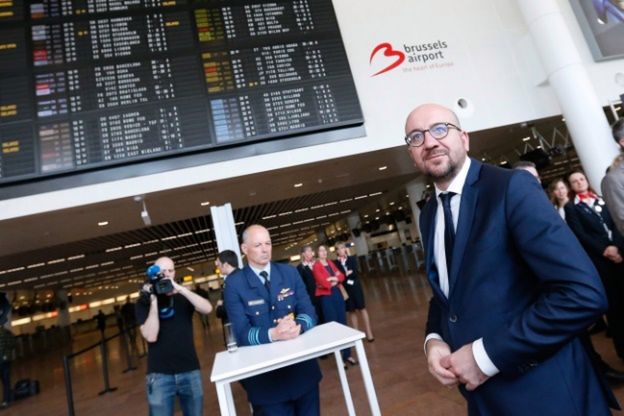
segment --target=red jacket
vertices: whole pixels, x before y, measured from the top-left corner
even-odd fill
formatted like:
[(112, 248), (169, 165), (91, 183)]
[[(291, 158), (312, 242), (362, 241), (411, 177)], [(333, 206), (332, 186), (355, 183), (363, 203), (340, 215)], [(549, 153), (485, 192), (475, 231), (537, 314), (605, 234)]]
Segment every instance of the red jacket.
[[(332, 287), (331, 283), (327, 279), (330, 275), (324, 265), (318, 260), (314, 264), (313, 269), (313, 273), (316, 283), (316, 287), (315, 296), (322, 296), (331, 295), (331, 291)], [(339, 271), (334, 262), (328, 259), (327, 261), (334, 274), (334, 276), (338, 278), (338, 282), (341, 283), (344, 281), (344, 274)]]

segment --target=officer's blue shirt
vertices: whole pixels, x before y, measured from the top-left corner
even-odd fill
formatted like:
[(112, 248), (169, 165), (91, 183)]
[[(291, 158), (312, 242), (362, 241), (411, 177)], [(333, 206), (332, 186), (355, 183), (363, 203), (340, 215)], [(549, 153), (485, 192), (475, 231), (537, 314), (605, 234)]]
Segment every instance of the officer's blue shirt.
[(259, 274), (263, 271), (266, 271), (269, 277), (269, 281), (270, 281), (271, 271), (271, 266), (270, 262), (262, 269), (258, 269), (250, 265), (249, 266), (254, 272), (260, 280), (263, 285), (264, 285), (264, 278)]

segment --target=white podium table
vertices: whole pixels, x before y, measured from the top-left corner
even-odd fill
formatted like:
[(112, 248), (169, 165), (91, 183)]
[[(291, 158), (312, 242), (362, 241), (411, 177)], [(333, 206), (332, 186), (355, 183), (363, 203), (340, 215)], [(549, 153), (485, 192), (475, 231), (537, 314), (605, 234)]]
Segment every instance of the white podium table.
[(230, 384), (237, 381), (311, 359), (333, 352), (335, 357), (349, 416), (355, 416), (355, 411), (340, 351), (345, 348), (355, 347), (372, 415), (377, 416), (381, 414), (365, 352), (362, 342), (364, 333), (335, 322), (330, 322), (313, 328), (295, 339), (256, 346), (239, 347), (237, 351), (232, 353), (225, 351), (216, 354), (211, 375), (211, 380), (216, 386), (220, 409), (222, 416), (236, 415)]

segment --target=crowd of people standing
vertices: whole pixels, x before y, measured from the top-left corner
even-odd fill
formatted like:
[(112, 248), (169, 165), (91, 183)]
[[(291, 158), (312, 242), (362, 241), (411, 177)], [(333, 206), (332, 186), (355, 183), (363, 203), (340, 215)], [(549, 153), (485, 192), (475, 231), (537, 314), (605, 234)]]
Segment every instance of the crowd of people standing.
[[(592, 329), (593, 333), (601, 329), (607, 329), (607, 334), (611, 337), (616, 354), (619, 358), (624, 359), (624, 283), (620, 280), (624, 273), (624, 162), (624, 119), (620, 119), (612, 127), (613, 138), (623, 152), (613, 161), (601, 183), (602, 193), (591, 187), (585, 173), (577, 168), (550, 182), (547, 191), (553, 206), (568, 225), (587, 253), (598, 273), (605, 289), (608, 303), (606, 328), (602, 317)], [(620, 383), (624, 382), (624, 373), (615, 370), (601, 360), (590, 345), (590, 349), (604, 371), (609, 382)]]

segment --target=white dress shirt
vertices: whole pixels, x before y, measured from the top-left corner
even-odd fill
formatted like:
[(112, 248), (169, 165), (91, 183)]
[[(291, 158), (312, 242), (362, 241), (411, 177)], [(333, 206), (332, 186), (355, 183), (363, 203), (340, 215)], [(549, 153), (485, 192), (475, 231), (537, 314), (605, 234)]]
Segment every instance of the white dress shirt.
[[(471, 162), (470, 158), (467, 157), (462, 167), (445, 191), (440, 190), (436, 184), (435, 191), (437, 202), (437, 207), (434, 234), (434, 242), (433, 246), (434, 254), (434, 260), (437, 268), (440, 288), (444, 295), (448, 298), (449, 292), (449, 280), (446, 259), (444, 232), (445, 227), (444, 222), (444, 213), (440, 194), (444, 192), (452, 192), (456, 194), (450, 199), (450, 205), (453, 218), (453, 223), (456, 231), (460, 211), (462, 191), (465, 183)], [(486, 375), (491, 377), (499, 372), (485, 351), (482, 338), (473, 342), (472, 347), (474, 358), (481, 371)], [(435, 333), (431, 333), (426, 336), (425, 345), (431, 339), (436, 339), (443, 340), (439, 334)]]

